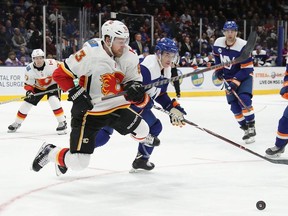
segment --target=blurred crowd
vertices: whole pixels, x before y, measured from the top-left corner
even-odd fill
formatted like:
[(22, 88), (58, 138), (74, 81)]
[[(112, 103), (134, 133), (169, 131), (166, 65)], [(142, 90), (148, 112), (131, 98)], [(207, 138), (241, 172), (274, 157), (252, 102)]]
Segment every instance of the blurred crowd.
[[(257, 43), (253, 52), (255, 66), (274, 66), (277, 56), (277, 29), (278, 21), (288, 22), (288, 5), (286, 0), (268, 0), (264, 1), (250, 0), (197, 0), (193, 1), (185, 0), (173, 0), (169, 1), (157, 0), (153, 1), (147, 0), (136, 0), (132, 1), (122, 0), (107, 1), (81, 0), (60, 1), (56, 0), (8, 0), (1, 1), (0, 18), (0, 65), (14, 66), (27, 65), (31, 60), (30, 56), (33, 49), (43, 48), (43, 21), (42, 6), (46, 5), (46, 54), (47, 58), (57, 58), (57, 54), (61, 53), (62, 58), (66, 58), (77, 50), (80, 43), (79, 10), (84, 8), (89, 11), (89, 25), (86, 39), (99, 36), (99, 14), (102, 13), (102, 23), (110, 18), (110, 12), (118, 12), (117, 18), (127, 25), (131, 33), (130, 46), (136, 50), (141, 58), (148, 54), (153, 52), (154, 45), (161, 37), (173, 38), (179, 46), (179, 66), (208, 66), (214, 64), (212, 49), (215, 39), (223, 35), (222, 28), (226, 20), (234, 20), (239, 26), (238, 37), (244, 37), (244, 19), (248, 36), (251, 26), (255, 26), (258, 33)], [(61, 40), (56, 40), (56, 22), (61, 23)], [(285, 65), (285, 58), (288, 52), (288, 43), (286, 40), (283, 49), (283, 65)], [(154, 36), (151, 35), (151, 19), (149, 15), (154, 15)], [(128, 14), (145, 14), (148, 16), (133, 16)], [(150, 44), (153, 37), (154, 44)]]

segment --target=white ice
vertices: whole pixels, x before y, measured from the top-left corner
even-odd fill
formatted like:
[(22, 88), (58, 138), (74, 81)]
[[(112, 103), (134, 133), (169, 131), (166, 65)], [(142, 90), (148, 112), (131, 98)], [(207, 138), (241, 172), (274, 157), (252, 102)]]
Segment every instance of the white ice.
[[(150, 160), (157, 165), (152, 172), (129, 174), (132, 162), (137, 152), (138, 144), (128, 136), (122, 136), (115, 132), (107, 145), (95, 150), (88, 169), (80, 172), (68, 170), (67, 174), (57, 178), (54, 171), (54, 165), (50, 163), (37, 173), (30, 170), (31, 163), (40, 146), (45, 142), (68, 148), (69, 134), (60, 136), (55, 131), (57, 123), (47, 102), (40, 102), (37, 107), (33, 108), (19, 130), (15, 133), (7, 133), (7, 126), (13, 122), (21, 101), (0, 105), (1, 118), (0, 133), (0, 215), (7, 216), (106, 216), (213, 216), (282, 216), (287, 214), (288, 208), (287, 201), (288, 197), (288, 165), (273, 164), (247, 152), (207, 133), (193, 126), (187, 125), (182, 128), (173, 127), (170, 123), (167, 115), (157, 110), (153, 112), (161, 119), (164, 129), (160, 136), (161, 145), (155, 149)], [(256, 118), (257, 137), (255, 143), (247, 145), (241, 139), (243, 134), (229, 109), (225, 97), (210, 97), (180, 98), (181, 105), (186, 109), (188, 114), (186, 118), (197, 124), (202, 128), (206, 128), (264, 156), (265, 150), (274, 145), (278, 122), (288, 102), (278, 95), (260, 96), (255, 95), (253, 99)], [(260, 211), (255, 207), (257, 200), (264, 200), (267, 205), (265, 210)], [(68, 117), (71, 103), (63, 100), (62, 104)], [(282, 158), (288, 158), (284, 152)]]

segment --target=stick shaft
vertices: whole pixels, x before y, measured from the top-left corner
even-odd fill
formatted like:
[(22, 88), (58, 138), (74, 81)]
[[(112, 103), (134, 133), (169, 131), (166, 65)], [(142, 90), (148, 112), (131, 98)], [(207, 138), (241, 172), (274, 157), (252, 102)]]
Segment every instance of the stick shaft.
[[(288, 165), (288, 160), (284, 159), (276, 159), (268, 158), (257, 153), (249, 149), (244, 146), (237, 143), (229, 139), (214, 132), (208, 129), (201, 127), (194, 123), (186, 119), (183, 119), (184, 122), (192, 126), (209, 134), (226, 142), (243, 150), (260, 158), (272, 163), (277, 164), (281, 164)], [(155, 105), (152, 107), (167, 114), (171, 116), (173, 116), (173, 114), (162, 108)]]
[[(18, 101), (28, 98), (28, 96), (23, 96), (21, 97), (12, 99), (1, 102), (0, 101), (0, 105), (9, 103), (11, 102)], [(60, 88), (55, 88), (57, 89), (53, 89), (46, 91), (34, 94), (34, 96), (39, 96), (44, 95), (48, 93), (56, 91), (61, 90)]]
[[(209, 67), (199, 70), (191, 72), (177, 76), (167, 79), (165, 79), (144, 85), (144, 89), (149, 89), (153, 87), (160, 86), (168, 83), (171, 82), (177, 81), (181, 79), (202, 73), (204, 73), (213, 70), (217, 70), (227, 66), (240, 63), (249, 58), (251, 52), (253, 51), (254, 47), (257, 37), (257, 33), (253, 30), (249, 35), (246, 45), (242, 52), (240, 56), (230, 61), (225, 62)], [(114, 95), (110, 95), (102, 97), (101, 100), (106, 100), (112, 98), (118, 97), (126, 94), (126, 92), (124, 91)]]
[[(233, 94), (241, 104), (246, 110), (251, 111), (250, 109), (243, 101), (236, 92), (232, 89), (231, 90), (231, 91)], [(229, 86), (228, 82), (224, 79), (223, 80), (224, 82), (227, 87)]]

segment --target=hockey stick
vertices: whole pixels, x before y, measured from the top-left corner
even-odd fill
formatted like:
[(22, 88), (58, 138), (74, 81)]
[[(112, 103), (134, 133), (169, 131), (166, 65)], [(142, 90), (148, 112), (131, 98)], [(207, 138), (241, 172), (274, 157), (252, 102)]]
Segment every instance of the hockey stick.
[[(241, 104), (244, 108), (250, 112), (251, 111), (248, 107), (239, 96), (232, 88), (231, 90), (227, 90), (227, 91), (231, 91), (233, 94)], [(226, 87), (226, 89), (229, 88), (229, 85), (227, 81), (225, 81), (227, 80), (223, 78), (224, 83)]]
[[(204, 131), (211, 135), (224, 141), (235, 146), (256, 156), (269, 162), (276, 164), (283, 164), (288, 165), (288, 159), (276, 159), (268, 158), (257, 153), (249, 149), (244, 146), (237, 143), (214, 132), (205, 128), (201, 127), (194, 123), (186, 119), (182, 119), (184, 122), (190, 125), (195, 127), (200, 130)], [(170, 116), (173, 116), (173, 114), (166, 110), (162, 108), (155, 105), (152, 107), (167, 114)]]
[[(184, 78), (193, 76), (194, 75), (207, 72), (213, 70), (217, 70), (222, 68), (225, 66), (233, 65), (241, 62), (247, 59), (252, 51), (253, 51), (256, 41), (257, 37), (257, 33), (253, 30), (249, 35), (247, 42), (244, 48), (239, 57), (236, 58), (230, 61), (223, 62), (219, 64), (196, 71), (190, 72), (186, 74), (184, 74), (167, 79), (165, 79), (144, 85), (144, 89), (149, 89), (156, 86), (160, 86), (168, 83), (171, 82), (177, 81)], [(105, 100), (116, 97), (121, 96), (126, 94), (126, 91), (124, 91), (114, 95), (108, 95), (101, 98), (101, 100)]]
[[(19, 101), (27, 98), (30, 96), (23, 96), (19, 98), (16, 98), (8, 100), (1, 102), (0, 101), (0, 105), (5, 104), (16, 101)], [(55, 88), (57, 89), (53, 89), (46, 91), (34, 94), (32, 95), (34, 96), (38, 96), (45, 95), (45, 94), (60, 90), (62, 89), (60, 88)]]

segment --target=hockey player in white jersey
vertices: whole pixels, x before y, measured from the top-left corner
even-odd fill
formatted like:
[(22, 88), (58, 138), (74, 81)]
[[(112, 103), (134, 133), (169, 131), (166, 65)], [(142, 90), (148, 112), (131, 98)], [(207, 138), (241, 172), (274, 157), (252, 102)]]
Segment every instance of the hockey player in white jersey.
[[(183, 119), (183, 115), (187, 115), (185, 111), (176, 100), (169, 97), (167, 93), (168, 82), (166, 84), (148, 89), (145, 92), (150, 96), (148, 101), (139, 105), (135, 106), (135, 104), (131, 105), (131, 108), (142, 116), (149, 126), (150, 132), (154, 137), (158, 137), (162, 130), (162, 123), (154, 114), (151, 110), (155, 101), (161, 105), (166, 110), (174, 114), (170, 118), (172, 125), (183, 127), (184, 124)], [(177, 59), (178, 51), (176, 43), (172, 40), (168, 38), (162, 38), (156, 45), (155, 50), (155, 54), (147, 56), (140, 64), (141, 71), (143, 78), (143, 84), (149, 84), (158, 81), (171, 78), (171, 63)], [(138, 147), (138, 151), (136, 157), (133, 162), (131, 172), (135, 172), (140, 169), (147, 170), (154, 170), (155, 164), (149, 161), (151, 155), (155, 146), (152, 146), (140, 141)], [(105, 145), (108, 141), (113, 131), (108, 127), (103, 127), (96, 136), (95, 148)]]
[[(149, 134), (149, 127), (145, 121), (135, 112), (129, 108), (132, 103), (141, 106), (149, 97), (145, 92), (142, 83), (142, 78), (138, 64), (139, 62), (137, 54), (130, 50), (128, 45), (129, 39), (129, 33), (128, 29), (122, 22), (115, 20), (109, 20), (102, 25), (102, 40), (91, 40), (86, 43), (81, 50), (72, 55), (61, 64), (54, 72), (53, 77), (55, 80), (64, 91), (68, 91), (68, 100), (74, 102), (71, 111), (72, 117), (71, 124), (72, 130), (70, 134), (70, 148), (59, 148), (52, 144), (43, 144), (35, 158), (32, 165), (32, 169), (37, 172), (41, 169), (49, 162), (54, 162), (62, 173), (69, 167), (73, 170), (81, 170), (89, 166), (90, 156), (94, 152), (95, 138), (99, 130), (106, 126), (113, 128), (122, 135), (131, 134), (133, 138), (152, 146), (159, 145), (159, 140), (155, 137)], [(126, 91), (126, 95), (104, 100), (100, 100), (104, 96), (118, 94), (124, 90)], [(125, 65), (121, 65), (121, 57), (130, 56)], [(73, 80), (80, 77), (79, 86), (75, 86)], [(134, 53), (132, 57), (126, 53)]]
[[(31, 55), (33, 62), (26, 66), (25, 77), (25, 83), (24, 88), (26, 91), (26, 95), (27, 97), (22, 104), (19, 109), (16, 117), (15, 122), (8, 126), (8, 133), (16, 132), (17, 129), (19, 129), (23, 121), (24, 121), (32, 107), (37, 105), (42, 98), (47, 95), (50, 106), (58, 122), (58, 126), (56, 130), (59, 135), (66, 134), (67, 124), (65, 118), (64, 112), (61, 105), (60, 100), (60, 91), (58, 91), (58, 87), (57, 83), (53, 80), (52, 75), (54, 71), (58, 66), (58, 62), (53, 59), (44, 59), (45, 53), (40, 49), (34, 49)], [(56, 90), (40, 96), (34, 96), (35, 93), (39, 93), (54, 89)]]

